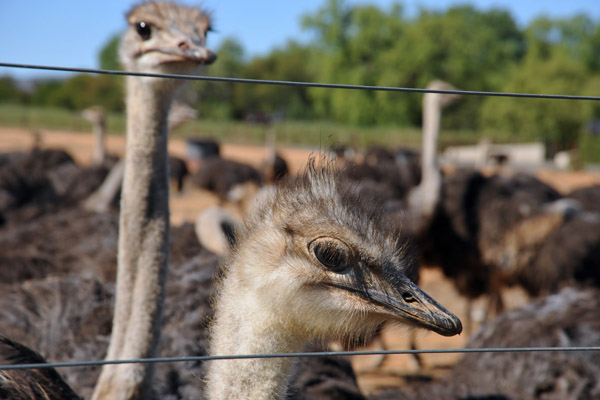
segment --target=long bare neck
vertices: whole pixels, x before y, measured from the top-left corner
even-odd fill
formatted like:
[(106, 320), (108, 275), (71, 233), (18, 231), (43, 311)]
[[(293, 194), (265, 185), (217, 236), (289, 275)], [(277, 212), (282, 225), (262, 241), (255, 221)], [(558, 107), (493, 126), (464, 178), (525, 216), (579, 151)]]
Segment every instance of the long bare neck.
[(422, 161), (422, 175), (420, 184), (411, 191), (409, 195), (409, 206), (414, 215), (418, 217), (419, 225), (426, 224), (429, 219), (433, 214), (440, 197), (441, 185), (441, 175), (437, 163), (437, 147), (441, 115), (441, 108), (437, 94), (427, 93), (424, 97), (423, 104)]
[[(282, 322), (282, 317), (270, 306), (268, 293), (263, 293), (260, 288), (250, 291), (246, 285), (247, 279), (253, 279), (244, 273), (248, 265), (239, 266), (231, 265), (220, 292), (211, 333), (211, 355), (259, 354), (299, 352), (306, 341), (301, 328), (293, 329)], [(210, 361), (207, 379), (207, 395), (210, 400), (225, 399), (241, 399), (266, 400), (283, 398), (292, 362), (291, 358), (274, 358), (270, 359), (226, 360)], [(286, 310), (279, 310), (281, 314)]]
[(436, 94), (426, 94), (423, 103), (423, 132), (422, 155), (422, 180), (427, 181), (439, 178), (440, 174), (437, 163), (437, 147), (439, 136), (441, 113), (441, 107)]
[[(143, 82), (140, 78), (130, 77), (128, 81), (127, 110), (128, 114), (125, 165), (120, 215), (117, 283), (117, 290), (112, 335), (106, 359), (126, 359), (152, 357), (155, 353), (159, 338), (168, 261), (169, 227), (167, 145), (167, 119), (170, 97), (157, 94), (147, 82)], [(152, 378), (153, 369), (150, 364), (124, 364), (104, 367), (92, 399), (133, 399), (142, 397)]]
[(94, 165), (98, 165), (102, 164), (105, 158), (105, 121), (101, 120), (93, 124), (94, 147), (93, 152), (93, 156), (92, 161)]

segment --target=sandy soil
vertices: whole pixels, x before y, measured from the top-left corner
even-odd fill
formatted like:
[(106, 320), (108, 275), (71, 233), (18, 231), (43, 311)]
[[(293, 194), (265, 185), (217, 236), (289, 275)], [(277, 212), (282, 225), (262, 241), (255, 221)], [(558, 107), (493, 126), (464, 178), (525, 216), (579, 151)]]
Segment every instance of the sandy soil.
[[(379, 358), (371, 356), (357, 356), (352, 359), (358, 374), (359, 382), (366, 393), (382, 386), (396, 386), (402, 384), (404, 378), (416, 374), (441, 375), (461, 357), (456, 354), (441, 354), (439, 355), (421, 355), (425, 369), (419, 369), (413, 357), (408, 355), (393, 355), (386, 357), (382, 364), (374, 366)], [(439, 270), (434, 268), (426, 268), (422, 271), (420, 285), (423, 289), (465, 321), (466, 303), (443, 276)], [(92, 138), (90, 133), (45, 131), (40, 134), (43, 147), (63, 148), (72, 154), (79, 163), (85, 164), (91, 162)], [(182, 194), (174, 194), (171, 198), (171, 214), (173, 223), (178, 224), (184, 221), (193, 221), (200, 210), (208, 206), (216, 203), (216, 198), (209, 193), (187, 186)], [(564, 192), (579, 187), (600, 183), (600, 174), (575, 172), (540, 171), (539, 177)], [(0, 127), (0, 152), (30, 149), (34, 141), (34, 136), (29, 131), (22, 129)], [(261, 163), (267, 151), (262, 147), (242, 146), (225, 144), (222, 148), (223, 156), (257, 166)], [(450, 339), (431, 333), (417, 332), (416, 339), (419, 348), (460, 348), (466, 343), (468, 332)], [(383, 341), (385, 349), (409, 349), (409, 332), (391, 327), (384, 332)], [(280, 148), (280, 152), (290, 165), (292, 171), (298, 171), (306, 162), (311, 153), (308, 149)], [(526, 303), (526, 296), (518, 289), (512, 289), (503, 296), (510, 309)], [(122, 156), (125, 142), (124, 137), (108, 135), (107, 140), (107, 151)], [(169, 153), (185, 158), (185, 142), (181, 140), (171, 140), (169, 144)], [(475, 315), (481, 315), (486, 305), (485, 299), (481, 299), (474, 305)]]

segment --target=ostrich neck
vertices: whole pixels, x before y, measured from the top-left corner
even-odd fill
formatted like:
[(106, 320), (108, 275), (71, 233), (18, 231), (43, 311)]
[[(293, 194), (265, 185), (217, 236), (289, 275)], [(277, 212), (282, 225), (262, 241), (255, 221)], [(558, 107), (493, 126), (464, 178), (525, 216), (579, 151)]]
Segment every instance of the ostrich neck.
[(423, 107), (423, 134), (422, 157), (422, 179), (427, 182), (440, 176), (437, 163), (437, 148), (440, 125), (441, 111), (439, 103), (437, 98), (439, 94), (426, 94), (424, 98)]
[(105, 126), (104, 122), (99, 122), (93, 125), (93, 131), (94, 140), (93, 161), (94, 165), (100, 165), (104, 161), (105, 155), (105, 145), (104, 141), (105, 131)]
[(421, 183), (410, 192), (408, 200), (410, 208), (414, 213), (417, 218), (417, 224), (419, 230), (427, 225), (435, 210), (440, 199), (441, 185), (441, 175), (437, 163), (437, 145), (440, 126), (441, 112), (438, 95), (429, 93), (424, 95), (423, 105), (422, 162), (422, 172)]
[[(111, 339), (106, 359), (126, 359), (152, 357), (155, 353), (159, 338), (168, 261), (169, 229), (167, 148), (167, 119), (171, 96), (159, 94), (153, 87), (155, 82), (145, 81), (132, 76), (128, 79), (127, 106), (127, 137), (120, 217), (116, 298)], [(94, 399), (129, 399), (142, 397), (152, 378), (153, 368), (151, 364), (124, 364), (104, 367), (94, 393)]]
[[(231, 266), (218, 298), (216, 314), (211, 333), (211, 355), (256, 354), (288, 353), (300, 351), (306, 341), (300, 330), (286, 329), (277, 311), (260, 300), (260, 291), (249, 291), (244, 285), (244, 280)], [(209, 399), (243, 399), (264, 400), (279, 399), (284, 397), (292, 362), (292, 358), (272, 358), (268, 359), (221, 360), (211, 361), (208, 367), (207, 384), (207, 394)]]

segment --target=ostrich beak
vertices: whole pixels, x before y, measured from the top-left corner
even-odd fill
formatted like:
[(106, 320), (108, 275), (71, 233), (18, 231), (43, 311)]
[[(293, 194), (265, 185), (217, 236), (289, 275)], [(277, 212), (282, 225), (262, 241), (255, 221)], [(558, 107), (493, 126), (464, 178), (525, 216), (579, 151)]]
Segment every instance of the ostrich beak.
[(383, 308), (387, 314), (407, 320), (418, 326), (435, 332), (444, 336), (452, 336), (461, 333), (462, 329), (462, 324), (458, 317), (447, 310), (411, 281), (407, 279), (389, 292), (369, 289), (368, 293), (373, 301)]
[(195, 63), (207, 65), (212, 63), (217, 59), (217, 55), (205, 46), (195, 44), (190, 40), (184, 40), (175, 48), (169, 47), (152, 49), (168, 56), (164, 62), (191, 61)]

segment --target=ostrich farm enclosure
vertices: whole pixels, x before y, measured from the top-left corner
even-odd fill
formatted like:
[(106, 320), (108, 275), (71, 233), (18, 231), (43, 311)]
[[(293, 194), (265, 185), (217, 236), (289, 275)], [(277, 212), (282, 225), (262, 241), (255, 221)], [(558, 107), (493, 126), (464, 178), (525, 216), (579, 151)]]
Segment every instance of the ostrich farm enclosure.
[[(400, 385), (404, 378), (412, 376), (442, 376), (461, 356), (456, 354), (426, 354), (421, 356), (423, 367), (419, 367), (412, 356), (404, 355), (390, 355), (378, 366), (378, 356), (354, 356), (353, 362), (362, 389), (367, 393), (377, 387)], [(93, 138), (90, 133), (54, 131), (43, 131), (40, 138), (42, 147), (67, 150), (80, 165), (90, 164), (92, 157)], [(420, 284), (424, 290), (465, 321), (466, 302), (456, 291), (451, 283), (445, 279), (437, 268), (425, 268), (421, 270)], [(187, 184), (181, 194), (173, 193), (171, 197), (171, 220), (175, 226), (187, 221), (194, 221), (199, 211), (218, 202), (217, 197), (209, 193), (195, 188)], [(538, 177), (563, 192), (590, 185), (600, 183), (600, 173), (574, 172), (559, 172), (547, 170), (540, 170)], [(35, 137), (26, 129), (0, 127), (0, 152), (17, 151), (28, 151), (33, 145)], [(225, 144), (221, 146), (222, 157), (258, 166), (268, 153), (265, 147)], [(459, 348), (464, 346), (468, 337), (468, 331), (458, 336), (448, 338), (421, 331), (417, 333), (417, 346), (422, 349)], [(279, 152), (288, 163), (293, 174), (301, 169), (310, 155), (319, 152), (317, 148), (312, 149), (280, 148)], [(385, 331), (383, 337), (385, 348), (389, 350), (410, 348), (408, 332), (391, 328)], [(106, 140), (107, 153), (120, 156), (124, 153), (125, 137), (109, 135)], [(509, 289), (512, 295), (503, 297), (509, 308), (520, 306), (526, 301), (525, 295), (518, 289)], [(185, 140), (171, 139), (169, 143), (169, 153), (185, 159)], [(474, 306), (474, 310), (483, 312), (487, 299), (480, 299)]]

